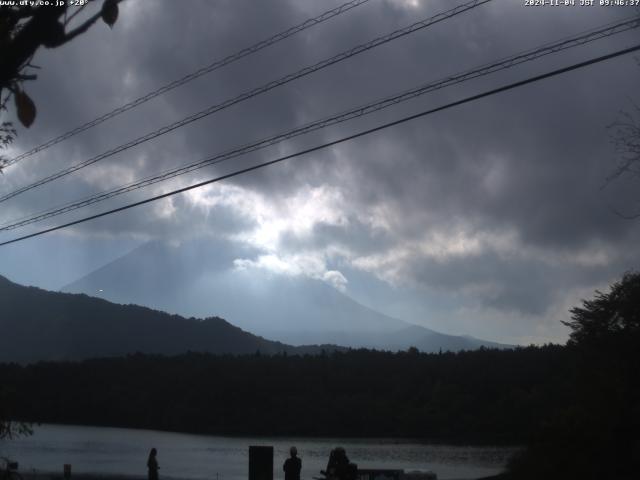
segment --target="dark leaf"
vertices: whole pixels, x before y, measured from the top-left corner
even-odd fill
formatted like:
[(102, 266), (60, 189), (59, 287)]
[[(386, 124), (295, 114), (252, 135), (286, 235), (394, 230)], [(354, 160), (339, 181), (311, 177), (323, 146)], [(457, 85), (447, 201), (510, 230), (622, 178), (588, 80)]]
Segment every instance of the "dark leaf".
[(116, 0), (105, 0), (102, 6), (101, 16), (103, 20), (108, 26), (112, 28), (116, 21), (118, 17), (119, 12), (118, 3)]
[(21, 90), (17, 90), (15, 94), (15, 102), (17, 113), (18, 118), (25, 127), (29, 128), (35, 119), (36, 115), (36, 108), (34, 103), (31, 99), (25, 92)]
[(42, 43), (45, 47), (49, 48), (53, 48), (57, 47), (61, 45), (65, 42), (65, 29), (63, 24), (57, 21), (53, 21), (46, 24), (41, 34), (42, 38)]

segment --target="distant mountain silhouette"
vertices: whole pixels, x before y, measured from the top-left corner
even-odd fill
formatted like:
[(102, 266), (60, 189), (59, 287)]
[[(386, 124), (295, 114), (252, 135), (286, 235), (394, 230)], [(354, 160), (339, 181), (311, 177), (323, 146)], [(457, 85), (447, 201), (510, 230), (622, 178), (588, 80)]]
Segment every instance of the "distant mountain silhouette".
[(87, 293), (122, 304), (135, 303), (186, 316), (204, 317), (217, 315), (246, 330), (261, 336), (294, 345), (313, 344), (334, 344), (352, 347), (364, 347), (399, 350), (414, 346), (422, 351), (431, 352), (508, 346), (464, 336), (446, 335), (387, 316), (364, 306), (322, 281), (299, 276), (293, 277), (269, 273), (259, 269), (245, 270), (234, 268), (233, 259), (251, 257), (252, 253), (212, 242), (195, 241), (175, 247), (159, 242), (149, 242), (62, 289), (67, 292)]
[(268, 354), (281, 352), (296, 353), (318, 353), (322, 347), (293, 347), (259, 337), (246, 332), (220, 318), (214, 317), (203, 320), (182, 317), (134, 305), (120, 305), (82, 294), (71, 294), (46, 291), (38, 288), (18, 285), (0, 275), (0, 362), (27, 363), (42, 360), (76, 360), (94, 357), (119, 356), (137, 352), (173, 355), (189, 351), (200, 352), (242, 354), (260, 352)]

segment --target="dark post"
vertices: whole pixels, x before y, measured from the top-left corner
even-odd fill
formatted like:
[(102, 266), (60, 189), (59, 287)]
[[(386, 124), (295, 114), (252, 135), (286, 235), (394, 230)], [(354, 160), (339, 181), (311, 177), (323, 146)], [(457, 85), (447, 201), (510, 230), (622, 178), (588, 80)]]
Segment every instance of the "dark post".
[(274, 451), (272, 446), (249, 446), (249, 480), (273, 480), (273, 453)]

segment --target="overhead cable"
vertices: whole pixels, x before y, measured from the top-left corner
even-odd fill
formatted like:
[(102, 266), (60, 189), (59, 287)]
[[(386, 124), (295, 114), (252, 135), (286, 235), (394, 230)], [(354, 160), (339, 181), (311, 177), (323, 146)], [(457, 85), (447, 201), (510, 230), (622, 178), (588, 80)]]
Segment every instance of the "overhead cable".
[(367, 115), (431, 92), (534, 60), (550, 54), (562, 51), (640, 27), (640, 16), (636, 16), (551, 43), (486, 64), (468, 71), (452, 75), (436, 81), (427, 83), (401, 93), (342, 112), (260, 140), (187, 165), (167, 170), (161, 173), (138, 180), (117, 188), (87, 197), (0, 225), (0, 231), (8, 231), (69, 212), (148, 186), (161, 182), (271, 146), (289, 139), (353, 119)]
[(447, 109), (520, 87), (565, 73), (598, 63), (640, 50), (640, 44), (634, 46), (555, 70), (478, 94), (435, 108), (412, 115), (329, 142), (269, 161), (261, 163), (211, 179), (136, 202), (117, 208), (60, 225), (42, 230), (0, 243), (0, 247), (49, 233), (117, 213), (207, 185), (218, 182), (288, 160), (321, 150), (349, 141)]
[(303, 31), (326, 21), (370, 1), (371, 0), (352, 0), (337, 7), (327, 11), (315, 17), (310, 18), (299, 24), (225, 57), (165, 85), (132, 101), (45, 142), (0, 164), (0, 167), (5, 168), (89, 129), (155, 98), (204, 75), (219, 69)]
[(464, 4), (385, 35), (355, 47), (312, 65), (253, 89), (180, 120), (121, 145), (110, 150), (64, 169), (28, 185), (17, 189), (0, 197), (0, 202), (3, 202), (25, 192), (63, 177), (111, 156), (153, 139), (239, 103), (305, 76), (392, 41), (423, 29), (475, 8), (493, 0), (473, 0)]

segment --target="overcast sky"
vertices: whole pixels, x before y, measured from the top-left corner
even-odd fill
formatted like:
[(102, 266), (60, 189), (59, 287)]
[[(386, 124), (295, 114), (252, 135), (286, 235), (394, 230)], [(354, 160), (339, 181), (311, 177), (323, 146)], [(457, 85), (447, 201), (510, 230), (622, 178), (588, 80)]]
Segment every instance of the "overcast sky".
[[(617, 162), (607, 127), (640, 98), (637, 88), (640, 71), (639, 59), (629, 55), (419, 119), (381, 132), (165, 200), (0, 249), (0, 273), (17, 282), (57, 289), (151, 239), (179, 243), (192, 238), (216, 237), (249, 247), (254, 256), (234, 259), (227, 268), (263, 269), (282, 275), (305, 276), (324, 280), (362, 303), (392, 316), (448, 333), (465, 334), (511, 343), (565, 342), (569, 308), (640, 264), (640, 220), (626, 221), (613, 211), (631, 212), (638, 207), (638, 179), (604, 184)], [(242, 103), (1, 204), (3, 222), (151, 175), (370, 101), (638, 13), (632, 7), (526, 7), (523, 0), (496, 0)], [(40, 67), (37, 80), (24, 86), (39, 108), (33, 127), (19, 130), (17, 142), (5, 153), (9, 158), (235, 51), (342, 3), (334, 0), (126, 0), (113, 30), (99, 22), (86, 34), (60, 49), (39, 51), (33, 62)], [(0, 192), (5, 193), (257, 86), (386, 33), (453, 7), (463, 0), (371, 0), (364, 5), (186, 85), (7, 169), (0, 179)], [(431, 94), (362, 119), (330, 128), (28, 228), (0, 234), (0, 241), (100, 211), (321, 143), (495, 87), (638, 43), (640, 32), (635, 30)]]

